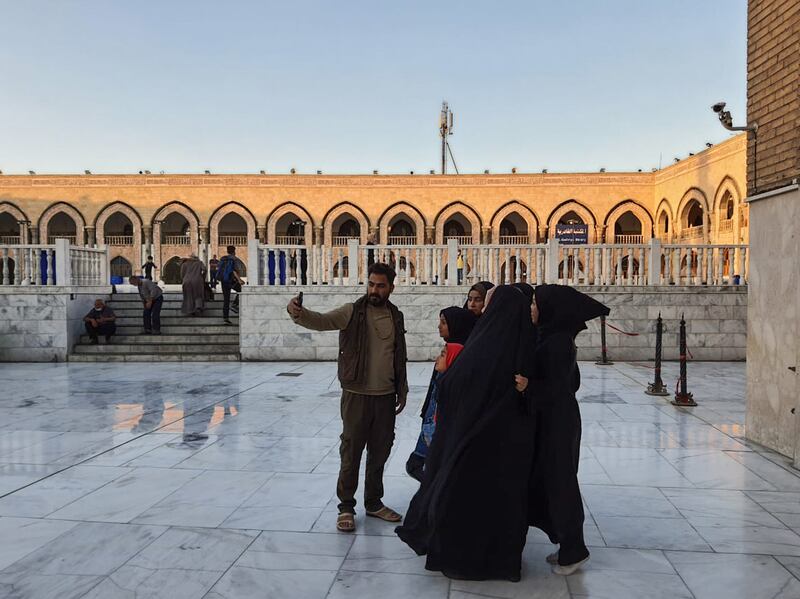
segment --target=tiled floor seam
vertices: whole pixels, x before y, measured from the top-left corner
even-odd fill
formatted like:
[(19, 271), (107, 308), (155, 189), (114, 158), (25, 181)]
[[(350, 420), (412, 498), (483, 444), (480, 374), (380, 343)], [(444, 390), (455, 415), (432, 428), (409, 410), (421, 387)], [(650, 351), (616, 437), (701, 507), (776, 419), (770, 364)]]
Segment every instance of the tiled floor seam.
[(220, 575), (209, 588), (208, 591), (201, 597), (206, 597), (212, 592), (214, 588), (227, 573), (241, 558), (244, 554), (255, 542), (265, 531), (260, 531), (259, 534), (255, 535), (251, 541), (239, 554), (230, 564)]

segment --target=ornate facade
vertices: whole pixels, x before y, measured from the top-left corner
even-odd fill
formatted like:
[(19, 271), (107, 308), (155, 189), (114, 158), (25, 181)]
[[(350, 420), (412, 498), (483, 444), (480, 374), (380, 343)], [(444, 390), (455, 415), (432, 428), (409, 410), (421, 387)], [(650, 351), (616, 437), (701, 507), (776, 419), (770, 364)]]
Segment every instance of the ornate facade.
[[(194, 252), (201, 255), (222, 254), (228, 244), (244, 249), (249, 239), (258, 238), (265, 243), (285, 245), (345, 245), (350, 238), (392, 245), (441, 244), (454, 237), (464, 244), (538, 243), (554, 235), (558, 224), (587, 224), (589, 243), (643, 243), (655, 236), (667, 243), (748, 243), (748, 219), (745, 198), (746, 138), (740, 135), (656, 172), (621, 173), (437, 175), (0, 175), (0, 244), (47, 243), (58, 237), (68, 237), (76, 244), (111, 246), (112, 272), (136, 272), (147, 255), (152, 253), (166, 281), (176, 269), (180, 258)], [(246, 251), (238, 252), (246, 262)]]

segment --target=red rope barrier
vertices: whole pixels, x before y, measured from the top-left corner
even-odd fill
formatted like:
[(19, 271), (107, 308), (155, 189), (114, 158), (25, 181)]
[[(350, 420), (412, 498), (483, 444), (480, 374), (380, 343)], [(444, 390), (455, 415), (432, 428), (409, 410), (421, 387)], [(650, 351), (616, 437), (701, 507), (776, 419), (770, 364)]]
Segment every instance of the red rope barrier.
[(629, 336), (639, 336), (639, 333), (635, 333), (627, 332), (623, 330), (618, 328), (613, 325), (606, 322), (606, 326), (622, 334)]

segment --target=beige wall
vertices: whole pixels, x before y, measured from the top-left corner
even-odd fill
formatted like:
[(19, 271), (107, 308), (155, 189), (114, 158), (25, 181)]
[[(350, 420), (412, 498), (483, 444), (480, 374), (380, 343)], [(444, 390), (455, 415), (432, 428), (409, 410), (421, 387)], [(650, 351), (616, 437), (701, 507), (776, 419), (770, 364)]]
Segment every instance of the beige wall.
[[(402, 210), (416, 226), (418, 238), (441, 242), (444, 221), (459, 212), (471, 224), (474, 241), (497, 241), (500, 220), (515, 210), (529, 226), (528, 236), (541, 242), (565, 213), (574, 209), (590, 226), (590, 241), (613, 241), (614, 222), (629, 209), (641, 220), (644, 240), (651, 236), (653, 222), (662, 211), (670, 215), (671, 231), (680, 234), (680, 211), (693, 196), (707, 209), (708, 229), (707, 240), (716, 241), (714, 215), (723, 190), (730, 189), (738, 204), (743, 199), (746, 148), (744, 136), (737, 136), (683, 161), (653, 173), (612, 173), (457, 175), (102, 175), (0, 176), (0, 211), (12, 212), (17, 219), (27, 221), (32, 238), (38, 234), (44, 243), (50, 218), (63, 209), (78, 222), (78, 239), (101, 240), (105, 220), (115, 209), (125, 212), (134, 223), (134, 236), (144, 242), (152, 236), (158, 255), (160, 221), (176, 209), (190, 221), (191, 247), (164, 248), (164, 253), (197, 251), (199, 240), (216, 243), (216, 227), (222, 215), (234, 210), (247, 222), (248, 236), (274, 241), (275, 223), (281, 215), (291, 210), (311, 224), (308, 238), (327, 242), (335, 233), (331, 226), (337, 217), (348, 213), (360, 223), (363, 239), (372, 230), (385, 240), (388, 221)], [(746, 231), (740, 225), (737, 238), (746, 242)], [(723, 242), (734, 242), (733, 234)], [(171, 256), (162, 255), (162, 263)]]

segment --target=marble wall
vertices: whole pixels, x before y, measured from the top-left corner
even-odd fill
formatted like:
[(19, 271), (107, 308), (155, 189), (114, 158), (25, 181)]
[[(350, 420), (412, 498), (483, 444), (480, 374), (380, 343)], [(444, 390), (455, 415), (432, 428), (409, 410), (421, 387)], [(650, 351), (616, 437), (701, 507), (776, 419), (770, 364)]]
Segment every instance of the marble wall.
[[(685, 314), (689, 348), (695, 360), (745, 360), (747, 292), (745, 287), (632, 287), (592, 287), (583, 289), (612, 308), (609, 323), (627, 332), (638, 332), (639, 336), (628, 336), (608, 329), (607, 345), (611, 360), (648, 360), (653, 358), (655, 343), (655, 321), (660, 311), (664, 319), (665, 331), (663, 343), (665, 359), (678, 359), (678, 330), (681, 314)], [(338, 348), (338, 334), (334, 332), (311, 332), (294, 324), (286, 312), (286, 303), (298, 290), (303, 289), (305, 307), (323, 312), (357, 298), (362, 289), (350, 287), (311, 287), (292, 289), (253, 287), (246, 288), (241, 300), (241, 355), (244, 360), (336, 360)], [(397, 288), (392, 297), (405, 316), (410, 360), (432, 360), (441, 348), (436, 326), (439, 312), (443, 307), (463, 304), (467, 288), (447, 287)], [(594, 360), (600, 355), (599, 321), (595, 321), (578, 337), (579, 359)]]
[(0, 362), (53, 362), (66, 361), (71, 348), (77, 341), (83, 329), (82, 319), (90, 309), (97, 297), (108, 298), (108, 287), (72, 289), (64, 287), (0, 287)]
[(750, 279), (748, 314), (748, 332), (747, 401), (746, 433), (748, 438), (794, 459), (796, 466), (800, 467), (800, 435), (797, 430), (800, 410), (800, 382), (796, 371), (800, 357), (799, 326), (800, 308), (800, 271), (800, 234), (798, 222), (800, 218), (800, 188), (796, 185), (777, 193), (767, 193), (750, 199), (751, 224)]

